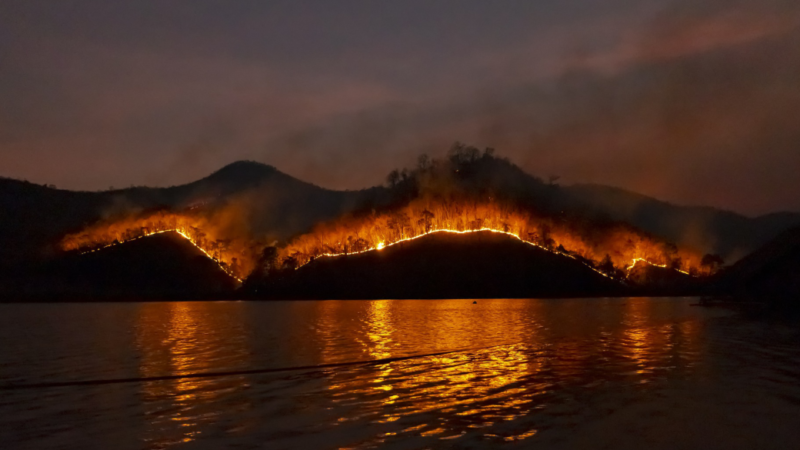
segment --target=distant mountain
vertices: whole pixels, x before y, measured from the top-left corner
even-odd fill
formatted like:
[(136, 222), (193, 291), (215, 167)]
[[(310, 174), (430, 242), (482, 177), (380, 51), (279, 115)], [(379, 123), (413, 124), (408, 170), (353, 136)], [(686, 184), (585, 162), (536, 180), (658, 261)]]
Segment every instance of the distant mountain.
[(557, 215), (579, 216), (625, 222), (674, 244), (695, 249), (702, 253), (719, 254), (729, 265), (760, 247), (783, 231), (800, 223), (800, 212), (778, 212), (752, 218), (733, 212), (710, 207), (676, 205), (637, 193), (614, 187), (592, 184), (579, 184), (563, 186), (545, 182), (537, 177), (527, 173), (506, 159), (496, 157), (469, 159), (467, 164), (463, 164), (463, 154), (469, 151), (470, 147), (456, 147), (456, 152), (447, 156), (453, 161), (469, 168), (467, 173), (456, 173), (454, 178), (463, 180), (467, 179), (471, 189), (477, 192), (502, 193), (528, 198), (537, 209)]
[(320, 258), (296, 270), (289, 269), (266, 277), (251, 276), (243, 287), (245, 297), (260, 299), (330, 299), (389, 298), (466, 298), (515, 297), (560, 297), (618, 295), (627, 292), (620, 282), (608, 278), (575, 260), (531, 246), (501, 234), (485, 232), (466, 235), (437, 233), (380, 250), (344, 257)]
[[(162, 208), (173, 210), (201, 209), (229, 226), (267, 243), (282, 242), (295, 235), (307, 232), (317, 223), (335, 218), (348, 212), (384, 206), (418, 195), (420, 189), (447, 181), (427, 179), (423, 171), (397, 177), (397, 184), (391, 188), (375, 187), (358, 191), (337, 191), (325, 189), (289, 176), (270, 166), (254, 162), (242, 161), (230, 164), (202, 179), (183, 185), (164, 188), (137, 187), (99, 192), (73, 192), (11, 179), (0, 179), (0, 266), (55, 255), (55, 244), (67, 233), (76, 232), (96, 221)], [(759, 247), (784, 230), (800, 223), (800, 213), (779, 213), (750, 218), (732, 212), (705, 207), (682, 207), (621, 189), (595, 185), (557, 186), (526, 173), (506, 159), (485, 155), (460, 166), (465, 169), (449, 176), (480, 196), (508, 195), (519, 197), (538, 210), (554, 214), (588, 215), (626, 222), (668, 241), (695, 248), (703, 252), (721, 254), (729, 264)], [(470, 147), (461, 147), (461, 152), (447, 157), (460, 159)]]
[(676, 205), (637, 193), (614, 187), (592, 184), (579, 184), (563, 186), (547, 182), (526, 172), (505, 158), (477, 156), (477, 149), (457, 143), (447, 156), (452, 165), (466, 168), (453, 175), (456, 182), (475, 192), (488, 195), (501, 194), (519, 198), (524, 197), (536, 209), (552, 215), (559, 215), (625, 222), (638, 228), (679, 246), (692, 248), (702, 253), (718, 254), (729, 264), (733, 263), (763, 245), (783, 231), (793, 226), (800, 225), (800, 212), (778, 212), (752, 218), (733, 212), (710, 207)]
[(795, 227), (783, 233), (763, 247), (744, 258), (720, 274), (718, 278), (718, 284), (723, 292), (745, 299), (758, 299), (770, 302), (790, 302), (796, 307), (800, 307), (800, 227)]
[(730, 264), (762, 246), (786, 229), (800, 224), (800, 213), (782, 212), (751, 218), (732, 212), (709, 207), (685, 206), (676, 205), (622, 189), (607, 186), (588, 184), (579, 184), (560, 188), (561, 202), (568, 207), (580, 209), (591, 213), (605, 215), (614, 220), (624, 221), (673, 243), (694, 248), (704, 253), (719, 254)]

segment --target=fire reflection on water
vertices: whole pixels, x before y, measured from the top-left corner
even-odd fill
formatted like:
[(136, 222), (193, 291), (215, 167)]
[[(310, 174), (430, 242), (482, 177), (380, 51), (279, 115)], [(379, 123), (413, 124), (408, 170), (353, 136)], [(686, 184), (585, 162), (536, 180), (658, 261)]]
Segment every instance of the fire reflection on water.
[[(661, 324), (654, 324), (651, 315), (652, 302), (642, 301), (626, 301), (625, 308), (624, 328), (621, 348), (634, 366), (634, 370), (638, 374), (665, 372), (678, 367), (682, 361), (687, 365), (691, 365), (691, 361), (699, 352), (699, 337), (700, 331), (698, 322), (688, 321), (677, 323), (670, 322)], [(649, 382), (649, 378), (642, 378), (641, 383)]]
[[(0, 405), (5, 410), (1, 441), (9, 448), (252, 448), (492, 448), (509, 440), (527, 448), (647, 448), (655, 443), (678, 443), (680, 448), (706, 448), (720, 442), (730, 448), (762, 444), (766, 448), (799, 447), (793, 418), (800, 392), (792, 373), (799, 373), (798, 330), (744, 320), (725, 311), (691, 307), (692, 299), (596, 299), (526, 300), (510, 300), (392, 301), (233, 303), (170, 303), (37, 306), (28, 310), (6, 309), (3, 331), (19, 326), (6, 349), (24, 348), (13, 363), (0, 367), (7, 381), (37, 372), (69, 379), (79, 371), (90, 379), (280, 368), (362, 360), (382, 356), (413, 358), (373, 364), (357, 364), (206, 378), (132, 382), (5, 391)], [(49, 328), (27, 319), (50, 313)], [(31, 348), (30, 334), (43, 329), (48, 331)], [(763, 429), (769, 429), (773, 440), (764, 440)]]
[[(371, 355), (372, 359), (384, 359), (391, 358), (392, 354), (390, 351), (394, 329), (392, 325), (391, 310), (391, 301), (387, 300), (379, 300), (371, 303), (367, 317), (367, 336), (368, 340), (365, 343), (367, 347), (367, 352)], [(378, 374), (373, 381), (374, 385), (373, 389), (386, 392), (393, 391), (393, 386), (386, 382), (386, 378), (391, 374), (392, 370), (391, 364), (382, 364), (377, 368)], [(384, 405), (391, 405), (395, 403), (397, 396), (393, 395), (384, 400)]]
[[(572, 310), (566, 300), (562, 306), (564, 317), (547, 317), (550, 323), (561, 322), (558, 335), (537, 325), (535, 317), (508, 317), (510, 300), (492, 300), (505, 315), (493, 314), (491, 310), (468, 310), (464, 315), (445, 308), (424, 308), (429, 320), (439, 326), (412, 330), (403, 321), (411, 316), (405, 305), (392, 301), (373, 301), (364, 309), (360, 322), (361, 344), (373, 360), (407, 356), (407, 347), (460, 350), (451, 353), (380, 364), (359, 370), (331, 371), (328, 376), (328, 396), (340, 413), (336, 425), (370, 422), (383, 431), (379, 435), (363, 442), (368, 447), (382, 444), (398, 437), (412, 435), (438, 439), (457, 439), (467, 435), (495, 441), (517, 441), (533, 437), (547, 424), (538, 419), (537, 412), (564, 400), (563, 384), (572, 384), (578, 389), (592, 389), (611, 382), (621, 374), (636, 385), (643, 385), (658, 379), (679, 366), (686, 366), (687, 352), (696, 351), (698, 330), (695, 322), (659, 323), (650, 300), (630, 299), (624, 302), (614, 301), (604, 313), (606, 324), (579, 311), (587, 305), (579, 303)], [(501, 336), (511, 343), (479, 348), (468, 348), (476, 334)], [(584, 339), (577, 335), (597, 332), (596, 338)], [(467, 301), (460, 301), (462, 310)], [(446, 316), (451, 322), (439, 320)]]
[(390, 350), (392, 342), (392, 336), (394, 332), (391, 315), (391, 300), (378, 300), (371, 303), (367, 317), (367, 333), (368, 341), (364, 342), (367, 344), (367, 350), (374, 359), (384, 359), (392, 357)]
[[(146, 442), (149, 448), (164, 448), (204, 438), (210, 432), (262, 433), (264, 441), (275, 441), (285, 448), (306, 446), (305, 435), (316, 437), (327, 446), (374, 447), (409, 438), (455, 443), (479, 440), (494, 443), (542, 438), (542, 431), (555, 427), (566, 427), (587, 409), (580, 399), (600, 389), (615, 398), (633, 399), (674, 372), (688, 369), (699, 357), (700, 321), (674, 319), (688, 313), (684, 302), (677, 313), (670, 302), (645, 299), (510, 300), (492, 299), (473, 305), (471, 300), (407, 301), (386, 300), (356, 301), (288, 302), (267, 309), (276, 312), (268, 335), (278, 337), (268, 348), (248, 336), (257, 325), (246, 321), (248, 304), (173, 303), (141, 307), (137, 335), (141, 357), (140, 372), (143, 377), (254, 368), (270, 364), (269, 353), (275, 359), (274, 368), (371, 360), (391, 361), (257, 375), (168, 380), (142, 383)], [(257, 361), (250, 361), (250, 344), (258, 346)], [(230, 328), (238, 323), (250, 329)]]
[[(427, 423), (413, 425), (400, 430), (387, 432), (386, 437), (417, 432), (422, 436), (454, 440), (467, 431), (446, 422), (467, 424), (467, 428), (491, 427), (495, 422), (510, 421), (529, 412), (529, 399), (520, 399), (516, 396), (529, 387), (514, 387), (516, 383), (536, 372), (539, 363), (529, 361), (531, 342), (500, 346), (496, 348), (468, 348), (476, 334), (485, 333), (503, 334), (503, 320), (489, 320), (474, 310), (457, 316), (459, 323), (450, 323), (445, 326), (437, 315), (452, 317), (453, 309), (446, 306), (427, 311), (431, 322), (440, 324), (426, 329), (424, 333), (402, 333), (403, 318), (395, 316), (397, 302), (387, 300), (371, 301), (361, 317), (362, 346), (371, 359), (383, 359), (407, 356), (406, 347), (467, 350), (441, 355), (380, 364), (373, 367), (368, 378), (352, 378), (343, 373), (332, 373), (328, 388), (334, 402), (350, 404), (357, 398), (364, 409), (355, 413), (346, 408), (347, 414), (339, 418), (339, 423), (362, 419), (378, 424), (391, 424), (409, 416), (421, 417), (430, 416)], [(516, 435), (505, 436), (514, 439), (532, 436), (536, 430), (526, 430)], [(465, 301), (448, 301), (462, 309)], [(496, 300), (497, 306), (503, 308), (503, 300)], [(446, 305), (446, 300), (438, 305)]]
[[(217, 312), (219, 305), (204, 303), (175, 302), (167, 304), (143, 304), (139, 310), (137, 329), (137, 342), (140, 353), (140, 376), (145, 377), (171, 376), (214, 371), (222, 367), (240, 367), (247, 363), (247, 348), (238, 336), (242, 335), (235, 329), (226, 330), (222, 315)], [(148, 419), (143, 439), (149, 448), (165, 448), (177, 444), (190, 442), (197, 439), (207, 424), (216, 422), (220, 415), (243, 406), (237, 405), (232, 409), (229, 398), (223, 408), (216, 404), (230, 391), (247, 385), (247, 379), (237, 376), (221, 378), (182, 378), (142, 383), (142, 395), (145, 415)], [(241, 315), (235, 308), (225, 308), (228, 314)]]

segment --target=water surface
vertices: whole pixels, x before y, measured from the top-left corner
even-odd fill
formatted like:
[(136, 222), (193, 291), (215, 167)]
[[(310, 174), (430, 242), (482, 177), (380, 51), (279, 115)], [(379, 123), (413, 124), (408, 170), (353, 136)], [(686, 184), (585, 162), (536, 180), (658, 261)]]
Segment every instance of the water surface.
[(546, 448), (798, 448), (800, 441), (793, 416), (800, 411), (800, 334), (793, 327), (748, 321), (725, 311), (692, 307), (693, 299), (633, 299), (511, 300), (403, 300), (286, 302), (185, 302), (106, 304), (0, 305), (0, 381), (3, 385), (136, 378), (303, 367), (411, 357), (397, 361), (222, 376), (6, 390), (0, 397), (0, 441), (16, 448), (492, 448), (496, 446)]

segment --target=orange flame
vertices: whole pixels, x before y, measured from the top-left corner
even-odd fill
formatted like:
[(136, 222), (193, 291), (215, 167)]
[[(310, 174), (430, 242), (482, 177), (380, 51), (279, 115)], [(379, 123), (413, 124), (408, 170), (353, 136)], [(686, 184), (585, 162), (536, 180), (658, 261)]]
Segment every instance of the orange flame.
[(598, 272), (608, 276), (612, 270), (600, 270), (606, 257), (617, 271), (630, 270), (639, 260), (658, 267), (672, 267), (686, 274), (707, 275), (708, 269), (701, 266), (699, 254), (690, 250), (677, 248), (624, 224), (607, 224), (602, 226), (582, 225), (556, 219), (535, 216), (519, 208), (493, 201), (454, 201), (440, 198), (414, 200), (406, 206), (390, 212), (377, 212), (357, 217), (347, 217), (319, 226), (310, 233), (297, 237), (279, 251), (279, 260), (300, 267), (319, 257), (333, 257), (356, 254), (377, 250), (434, 233), (470, 233), (484, 231), (504, 234), (531, 245), (578, 260)]
[[(530, 245), (577, 260), (605, 276), (623, 276), (639, 262), (661, 267), (671, 267), (685, 274), (709, 276), (711, 268), (701, 265), (699, 254), (689, 249), (679, 249), (628, 225), (619, 223), (599, 225), (535, 215), (524, 209), (489, 199), (485, 201), (437, 198), (417, 198), (401, 208), (355, 216), (351, 215), (318, 226), (310, 233), (297, 237), (278, 250), (278, 262), (298, 268), (319, 257), (334, 257), (380, 250), (433, 233), (471, 233), (483, 231), (504, 234)], [(92, 251), (159, 233), (174, 231), (189, 241), (220, 266), (227, 273), (240, 281), (255, 269), (261, 249), (251, 237), (230, 238), (223, 235), (209, 218), (189, 212), (158, 211), (147, 215), (94, 224), (81, 232), (68, 235), (61, 242), (62, 249)]]
[(240, 281), (251, 271), (255, 265), (257, 250), (248, 240), (238, 239), (225, 239), (215, 231), (215, 227), (202, 217), (165, 211), (161, 211), (144, 216), (130, 217), (114, 221), (97, 223), (80, 232), (66, 235), (59, 244), (64, 251), (82, 250), (82, 254), (93, 252), (124, 243), (161, 233), (174, 232), (190, 242), (229, 275)]

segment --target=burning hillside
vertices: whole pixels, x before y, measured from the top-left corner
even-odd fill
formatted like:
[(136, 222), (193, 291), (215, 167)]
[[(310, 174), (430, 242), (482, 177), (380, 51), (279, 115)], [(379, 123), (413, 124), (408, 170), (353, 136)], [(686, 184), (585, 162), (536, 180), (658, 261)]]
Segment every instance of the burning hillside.
[(175, 232), (160, 232), (146, 238), (133, 240), (125, 245), (116, 245), (102, 251), (85, 254), (68, 253), (49, 260), (45, 263), (16, 270), (0, 281), (0, 291), (5, 299), (33, 301), (106, 301), (129, 300), (191, 300), (207, 298), (228, 298), (241, 284), (220, 269), (220, 264), (211, 259), (188, 240)]
[(250, 214), (247, 208), (232, 206), (223, 213), (198, 209), (178, 212), (163, 210), (100, 222), (64, 238), (61, 243), (63, 249), (85, 252), (167, 231), (175, 231), (198, 247), (232, 276), (243, 279), (256, 270), (261, 275), (284, 269), (297, 269), (318, 258), (330, 258), (375, 251), (435, 233), (465, 234), (479, 232), (492, 232), (510, 236), (529, 245), (573, 259), (606, 276), (623, 279), (636, 263), (646, 263), (696, 276), (708, 275), (717, 268), (705, 263), (697, 252), (667, 243), (627, 224), (588, 216), (578, 211), (564, 211), (549, 202), (553, 187), (525, 174), (506, 160), (494, 157), (488, 150), (482, 154), (472, 147), (456, 145), (446, 159), (432, 159), (422, 156), (415, 170), (394, 171), (388, 178), (389, 186), (381, 200), (369, 199), (357, 210), (322, 223), (275, 248), (259, 244), (267, 238), (251, 231), (252, 227), (230, 225), (237, 222), (245, 222)]
[(443, 233), (432, 233), (376, 251), (365, 252), (344, 258), (317, 258), (299, 270), (282, 271), (263, 278), (250, 277), (244, 285), (242, 293), (246, 298), (263, 299), (353, 299), (386, 298), (498, 298), (609, 296), (625, 295), (634, 291), (627, 286), (600, 273), (574, 259), (567, 258), (527, 244), (502, 233), (481, 231), (467, 234)]
[(564, 211), (550, 203), (553, 187), (527, 175), (520, 177), (520, 170), (507, 161), (494, 157), (490, 148), (482, 154), (472, 147), (455, 145), (446, 159), (436, 160), (422, 156), (415, 171), (392, 172), (388, 178), (396, 199), (391, 207), (368, 210), (317, 226), (312, 232), (298, 237), (279, 249), (273, 267), (300, 267), (319, 257), (335, 257), (377, 250), (434, 233), (470, 233), (486, 231), (506, 234), (535, 247), (575, 259), (608, 276), (623, 278), (638, 262), (668, 268), (695, 276), (710, 275), (716, 267), (706, 263), (698, 252), (673, 245), (624, 223), (588, 216), (580, 211)]
[(231, 276), (240, 280), (253, 270), (255, 260), (254, 256), (259, 250), (258, 246), (245, 238), (235, 238), (227, 237), (220, 232), (219, 224), (200, 214), (187, 211), (179, 213), (162, 210), (128, 217), (99, 222), (77, 233), (67, 235), (61, 242), (61, 248), (66, 251), (77, 251), (83, 253), (93, 252), (119, 244), (162, 233), (174, 231), (193, 244), (207, 256), (217, 262), (220, 267)]
[(506, 234), (536, 247), (576, 259), (610, 276), (621, 275), (640, 261), (697, 275), (708, 274), (697, 254), (665, 243), (623, 224), (605, 224), (597, 227), (540, 216), (516, 207), (489, 199), (425, 198), (413, 201), (402, 207), (391, 211), (379, 212), (345, 218), (320, 226), (311, 233), (298, 237), (279, 250), (278, 260), (282, 266), (299, 267), (316, 258), (341, 256), (377, 250), (434, 233), (471, 233), (484, 231)]

